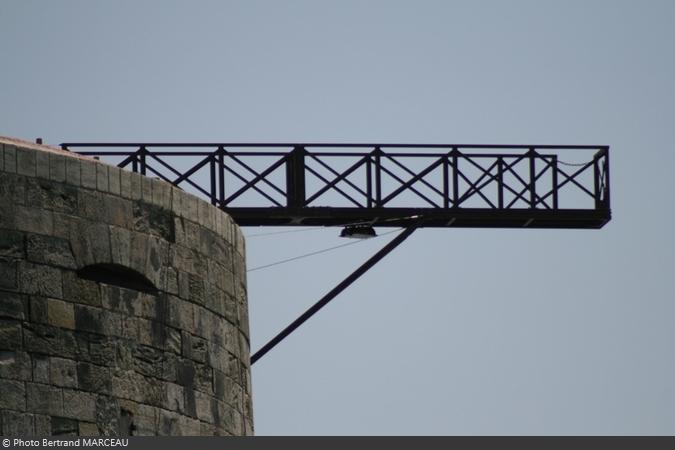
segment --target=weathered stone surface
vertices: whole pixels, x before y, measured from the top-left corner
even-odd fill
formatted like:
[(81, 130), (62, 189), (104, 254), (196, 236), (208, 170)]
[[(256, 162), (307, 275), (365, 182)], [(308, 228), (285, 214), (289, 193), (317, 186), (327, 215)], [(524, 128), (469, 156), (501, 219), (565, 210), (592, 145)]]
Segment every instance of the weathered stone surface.
[(134, 415), (134, 427), (135, 425), (134, 435), (143, 436), (157, 435), (158, 409), (154, 407), (146, 405), (138, 405)]
[(9, 172), (16, 172), (16, 168), (17, 164), (16, 159), (16, 147), (9, 145), (4, 144), (4, 171)]
[(95, 394), (66, 389), (64, 389), (63, 393), (64, 413), (64, 417), (74, 418), (83, 421), (92, 422), (96, 420), (96, 400), (97, 396)]
[(50, 367), (49, 369), (50, 358), (47, 356), (34, 354), (32, 358), (32, 371), (33, 381), (35, 382), (47, 384), (50, 380)]
[(52, 357), (50, 360), (50, 383), (57, 386), (64, 387), (77, 387), (78, 383), (77, 377), (76, 364), (74, 360), (56, 357)]
[(58, 298), (62, 298), (62, 272), (58, 269), (50, 266), (34, 264), (26, 262), (19, 263), (19, 275), (18, 279), (19, 289), (24, 293), (41, 295)]
[(80, 190), (78, 196), (78, 216), (93, 221), (103, 220), (106, 216), (105, 206), (103, 200), (103, 194), (97, 191)]
[(76, 329), (95, 333), (102, 334), (104, 329), (103, 317), (101, 309), (80, 305), (74, 305), (75, 323)]
[(132, 174), (125, 170), (121, 170), (120, 175), (120, 195), (124, 198), (129, 199), (133, 198), (131, 190), (132, 188), (132, 184), (131, 180)]
[(30, 357), (27, 353), (19, 351), (10, 351), (0, 350), (0, 379), (11, 379), (23, 381), (28, 381), (32, 379), (31, 361)]
[(203, 363), (206, 362), (208, 345), (205, 339), (189, 334), (191, 333), (184, 332), (182, 338), (183, 349), (182, 353), (184, 357)]
[(118, 168), (113, 166), (108, 166), (108, 172), (109, 192), (114, 195), (120, 195), (121, 185), (120, 172), (122, 171)]
[(40, 324), (48, 324), (47, 298), (40, 296), (29, 296), (29, 315), (30, 321)]
[(141, 184), (142, 198), (145, 203), (152, 204), (152, 179), (147, 177), (141, 177)]
[(29, 234), (26, 240), (27, 247), (27, 254), (28, 260), (37, 263), (46, 264), (71, 269), (76, 267), (74, 258), (68, 241), (60, 238), (33, 234)]
[(57, 182), (61, 182), (61, 183), (66, 181), (66, 158), (61, 155), (54, 154), (50, 154), (50, 179)]
[(112, 390), (113, 396), (155, 406), (162, 406), (164, 395), (164, 390), (162, 385), (135, 372), (130, 371), (121, 376), (113, 376), (112, 381)]
[(159, 420), (158, 435), (165, 436), (180, 435), (181, 430), (179, 426), (179, 420), (180, 416), (176, 413), (162, 409), (159, 412)]
[(194, 363), (194, 385), (195, 389), (213, 396), (214, 391), (213, 388), (213, 368), (208, 365), (204, 364)]
[(49, 162), (50, 154), (43, 152), (36, 152), (36, 173), (37, 177), (48, 180), (50, 177), (50, 171)]
[(119, 227), (111, 226), (110, 231), (111, 251), (112, 263), (127, 267), (131, 267), (131, 253), (132, 249), (131, 234), (129, 230)]
[(81, 182), (81, 174), (80, 161), (76, 159), (72, 158), (66, 158), (66, 183), (76, 186), (80, 186)]
[(165, 349), (170, 352), (177, 354), (181, 354), (182, 348), (182, 333), (178, 330), (171, 328), (167, 327), (166, 334), (166, 344)]
[(112, 366), (117, 363), (118, 353), (117, 354), (118, 348), (117, 341), (111, 338), (95, 335), (89, 335), (89, 352), (90, 362), (99, 365), (108, 366)]
[(138, 328), (138, 343), (140, 344), (157, 348), (163, 348), (166, 344), (166, 327), (163, 323), (153, 320), (139, 319), (137, 320)]
[(159, 288), (164, 291), (170, 294), (177, 295), (179, 294), (178, 279), (178, 274), (176, 270), (170, 267), (163, 266), (160, 270), (160, 283)]
[(25, 149), (17, 148), (16, 153), (16, 168), (18, 174), (32, 177), (36, 177), (36, 161), (35, 152)]
[(22, 348), (22, 328), (20, 322), (13, 320), (0, 319), (0, 349), (5, 350), (14, 350)]
[(25, 411), (26, 409), (26, 391), (23, 382), (19, 381), (0, 379), (0, 391), (3, 395), (0, 395), (0, 409), (11, 409)]
[[(11, 219), (14, 214), (14, 208), (19, 205), (26, 205), (26, 200), (25, 177), (15, 175), (3, 172), (0, 178), (0, 205), (8, 208), (13, 213), (4, 215), (4, 219)], [(15, 225), (11, 222), (7, 222), (3, 225), (9, 228)]]
[(205, 291), (204, 280), (199, 275), (190, 274), (188, 284), (189, 282), (189, 290), (190, 292), (189, 297), (190, 301), (201, 305), (205, 305)]
[(84, 362), (79, 362), (77, 365), (77, 373), (78, 387), (83, 390), (93, 392), (110, 394), (111, 390), (112, 377), (110, 369), (104, 366), (100, 366)]
[(79, 436), (95, 437), (100, 435), (98, 427), (95, 423), (85, 422), (79, 422)]
[(0, 230), (0, 257), (13, 258), (21, 258), (25, 256), (24, 241), (24, 234), (20, 232), (12, 230)]
[(182, 272), (178, 272), (178, 284), (179, 290), (178, 294), (182, 299), (189, 300), (190, 296), (190, 274), (187, 272), (180, 271)]
[(104, 209), (106, 213), (104, 220), (109, 224), (128, 229), (132, 228), (133, 224), (132, 203), (131, 201), (123, 198), (110, 195), (104, 195), (103, 197)]
[(181, 413), (184, 413), (184, 396), (185, 396), (183, 387), (174, 383), (168, 382), (164, 383), (166, 392), (165, 395), (165, 401), (163, 405), (162, 404), (163, 408)]
[(222, 400), (234, 408), (243, 413), (243, 402), (244, 390), (242, 386), (226, 375), (222, 372), (215, 370), (214, 373), (214, 389), (215, 397)]
[(34, 424), (34, 418), (32, 414), (25, 413), (21, 413), (14, 411), (10, 411), (4, 410), (0, 416), (0, 423), (2, 423), (2, 436), (12, 436), (24, 438), (28, 437), (39, 436), (35, 431)]
[(47, 299), (47, 305), (48, 323), (53, 326), (70, 329), (75, 329), (75, 317), (73, 304), (64, 301), (53, 299)]
[(67, 418), (63, 417), (51, 417), (51, 434), (54, 436), (77, 436), (79, 425), (77, 420)]
[(15, 206), (12, 210), (15, 229), (22, 231), (50, 235), (53, 231), (53, 215), (52, 211), (43, 209), (21, 206)]
[(0, 317), (11, 318), (21, 320), (25, 319), (27, 317), (26, 310), (26, 301), (23, 295), (11, 292), (0, 291)]
[(0, 288), (16, 289), (18, 284), (17, 279), (17, 261), (12, 259), (4, 258), (0, 258)]
[(30, 352), (73, 358), (77, 355), (78, 349), (77, 343), (73, 335), (70, 331), (50, 326), (28, 323), (23, 328), (25, 349)]
[(100, 163), (96, 163), (95, 166), (96, 170), (97, 184), (96, 188), (100, 191), (105, 192), (109, 191), (108, 174), (108, 166)]
[(219, 420), (215, 425), (235, 435), (240, 436), (244, 434), (244, 426), (241, 414), (229, 405), (223, 402), (217, 402), (217, 407), (218, 411), (217, 415)]
[(48, 180), (49, 178), (49, 154), (42, 152), (38, 152), (35, 154), (36, 160), (36, 177)]
[(138, 200), (142, 199), (142, 191), (141, 182), (143, 177), (138, 173), (130, 173), (130, 180), (131, 184), (130, 189), (131, 198), (134, 200)]
[[(101, 292), (102, 306), (107, 309), (114, 311), (123, 313), (130, 316), (140, 315), (141, 310), (143, 306), (141, 298), (144, 295), (138, 291), (109, 285), (101, 285)], [(149, 297), (154, 299), (154, 296), (146, 296)]]
[(143, 202), (133, 202), (133, 226), (135, 231), (160, 237), (170, 242), (175, 242), (175, 231), (173, 218), (170, 211), (156, 205)]
[(74, 213), (77, 209), (78, 200), (77, 191), (74, 187), (59, 183), (34, 178), (28, 180), (26, 187), (27, 204), (33, 207), (62, 212), (67, 213)]
[(64, 416), (62, 389), (52, 386), (34, 383), (26, 383), (26, 388), (27, 410), (31, 412), (46, 414), (53, 416)]
[(152, 180), (152, 203), (164, 209), (169, 210), (171, 209), (171, 185), (164, 181), (156, 178)]
[(77, 221), (71, 229), (70, 242), (78, 267), (82, 267), (93, 264), (100, 263), (110, 263), (111, 257), (109, 235), (109, 228), (105, 224), (82, 221)]
[(208, 423), (214, 423), (214, 410), (216, 407), (216, 403), (214, 398), (208, 395), (198, 391), (195, 392), (196, 406), (196, 413), (199, 420), (204, 421)]
[(69, 271), (63, 272), (63, 295), (68, 301), (93, 306), (101, 306), (101, 296), (99, 284), (93, 281), (80, 278), (75, 272)]
[(230, 262), (231, 258), (231, 250), (230, 246), (217, 236), (217, 234), (210, 230), (202, 228), (201, 227), (199, 236), (200, 238), (200, 251), (205, 255), (209, 256), (213, 261)]
[(194, 334), (195, 330), (194, 306), (192, 304), (183, 301), (176, 297), (168, 296), (168, 311), (167, 322), (170, 326), (184, 330)]
[(134, 348), (133, 354), (134, 358), (134, 367), (135, 371), (143, 375), (158, 378), (162, 377), (162, 365), (164, 358), (164, 352), (149, 346), (139, 345)]
[(120, 410), (118, 401), (115, 397), (99, 396), (96, 401), (95, 409), (96, 415), (96, 421), (99, 433), (103, 436), (114, 436), (119, 435), (120, 427), (119, 421), (120, 417)]
[(63, 239), (68, 240), (70, 236), (70, 231), (71, 225), (75, 219), (70, 215), (57, 212), (52, 213), (53, 221), (53, 231), (52, 236)]
[(51, 433), (51, 416), (35, 414), (34, 416), (35, 436), (49, 436)]

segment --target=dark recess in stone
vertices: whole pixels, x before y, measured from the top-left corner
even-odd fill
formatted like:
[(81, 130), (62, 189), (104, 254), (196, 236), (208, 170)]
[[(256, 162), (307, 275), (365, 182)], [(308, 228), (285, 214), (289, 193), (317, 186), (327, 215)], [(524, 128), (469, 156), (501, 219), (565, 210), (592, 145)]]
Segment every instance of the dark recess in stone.
[(106, 284), (148, 293), (154, 295), (158, 293), (157, 289), (151, 281), (137, 271), (124, 266), (113, 264), (93, 264), (80, 269), (77, 273), (80, 278)]

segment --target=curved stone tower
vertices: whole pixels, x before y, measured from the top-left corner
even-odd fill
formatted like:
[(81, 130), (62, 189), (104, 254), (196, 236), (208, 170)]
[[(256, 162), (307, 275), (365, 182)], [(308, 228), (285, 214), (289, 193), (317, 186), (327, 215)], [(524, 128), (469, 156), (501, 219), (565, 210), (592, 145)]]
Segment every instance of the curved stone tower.
[(241, 231), (228, 215), (209, 204), (166, 183), (53, 148), (0, 137), (0, 425), (3, 436), (88, 435), (249, 435), (253, 433), (252, 421), (244, 241)]

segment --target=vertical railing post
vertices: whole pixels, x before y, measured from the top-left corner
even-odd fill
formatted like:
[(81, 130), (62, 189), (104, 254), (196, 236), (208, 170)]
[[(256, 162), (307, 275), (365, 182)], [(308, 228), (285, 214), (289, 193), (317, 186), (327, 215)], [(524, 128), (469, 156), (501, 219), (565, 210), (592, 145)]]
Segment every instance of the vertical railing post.
[(602, 195), (600, 187), (600, 173), (601, 173), (599, 165), (600, 158), (599, 153), (596, 153), (593, 158), (593, 168), (594, 190), (594, 206), (596, 210), (601, 208), (602, 199)]
[(141, 175), (145, 176), (147, 171), (146, 170), (147, 166), (146, 159), (147, 148), (145, 146), (141, 146), (139, 150), (140, 167), (140, 171)]
[(449, 196), (449, 167), (448, 169), (449, 163), (449, 159), (447, 154), (442, 156), (443, 178), (443, 207), (447, 209), (449, 206), (450, 201)]
[(213, 206), (217, 204), (217, 194), (216, 187), (217, 183), (216, 176), (216, 155), (214, 151), (209, 157), (210, 182), (210, 202)]
[(530, 208), (532, 209), (536, 208), (536, 190), (535, 192), (536, 182), (535, 161), (536, 153), (533, 147), (528, 150), (529, 164), (529, 172), (530, 184), (529, 188), (530, 192)]
[(596, 209), (609, 208), (610, 204), (609, 173), (609, 147), (602, 147), (594, 156), (593, 160), (594, 178), (594, 187), (595, 207)]
[(457, 208), (459, 205), (459, 169), (458, 165), (459, 157), (458, 159), (459, 152), (457, 148), (458, 147), (454, 147), (451, 153), (453, 169), (452, 177), (453, 191), (453, 208)]
[(380, 147), (375, 147), (373, 153), (375, 164), (375, 207), (382, 207), (382, 200), (381, 167), (381, 157), (382, 151)]
[(372, 183), (372, 160), (371, 155), (366, 155), (366, 194), (367, 198), (366, 200), (367, 208), (372, 208), (373, 204), (373, 194)]
[(557, 155), (553, 155), (551, 160), (552, 170), (552, 184), (553, 210), (557, 210), (559, 206), (558, 191), (558, 159)]
[(497, 160), (498, 178), (497, 177), (498, 195), (498, 208), (503, 210), (504, 206), (504, 189), (503, 174), (504, 176), (503, 169), (503, 163), (504, 165), (503, 157), (499, 156)]
[(286, 161), (286, 183), (287, 205), (290, 208), (301, 208), (305, 206), (305, 157), (306, 151), (304, 147), (295, 147), (288, 155)]
[(225, 207), (225, 154), (226, 152), (223, 146), (218, 146), (218, 183), (219, 187), (218, 198), (218, 203), (221, 208)]
[(610, 178), (609, 155), (609, 147), (604, 147), (602, 151), (604, 155), (604, 165), (603, 163), (604, 171), (604, 178), (605, 176), (604, 182), (603, 203), (603, 207), (609, 209), (610, 207)]

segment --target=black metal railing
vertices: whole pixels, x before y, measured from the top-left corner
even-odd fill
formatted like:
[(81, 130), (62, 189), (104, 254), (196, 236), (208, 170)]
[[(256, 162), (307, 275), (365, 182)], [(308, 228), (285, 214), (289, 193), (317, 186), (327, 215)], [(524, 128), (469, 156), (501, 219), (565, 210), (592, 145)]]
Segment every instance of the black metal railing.
[(165, 143), (63, 143), (61, 148), (89, 156), (103, 157), (121, 167), (161, 179), (206, 198), (213, 204), (227, 211), (240, 225), (333, 225), (346, 223), (367, 222), (382, 226), (401, 226), (412, 217), (422, 217), (422, 226), (580, 228), (600, 228), (610, 219), (609, 146), (590, 146), (345, 144)]

